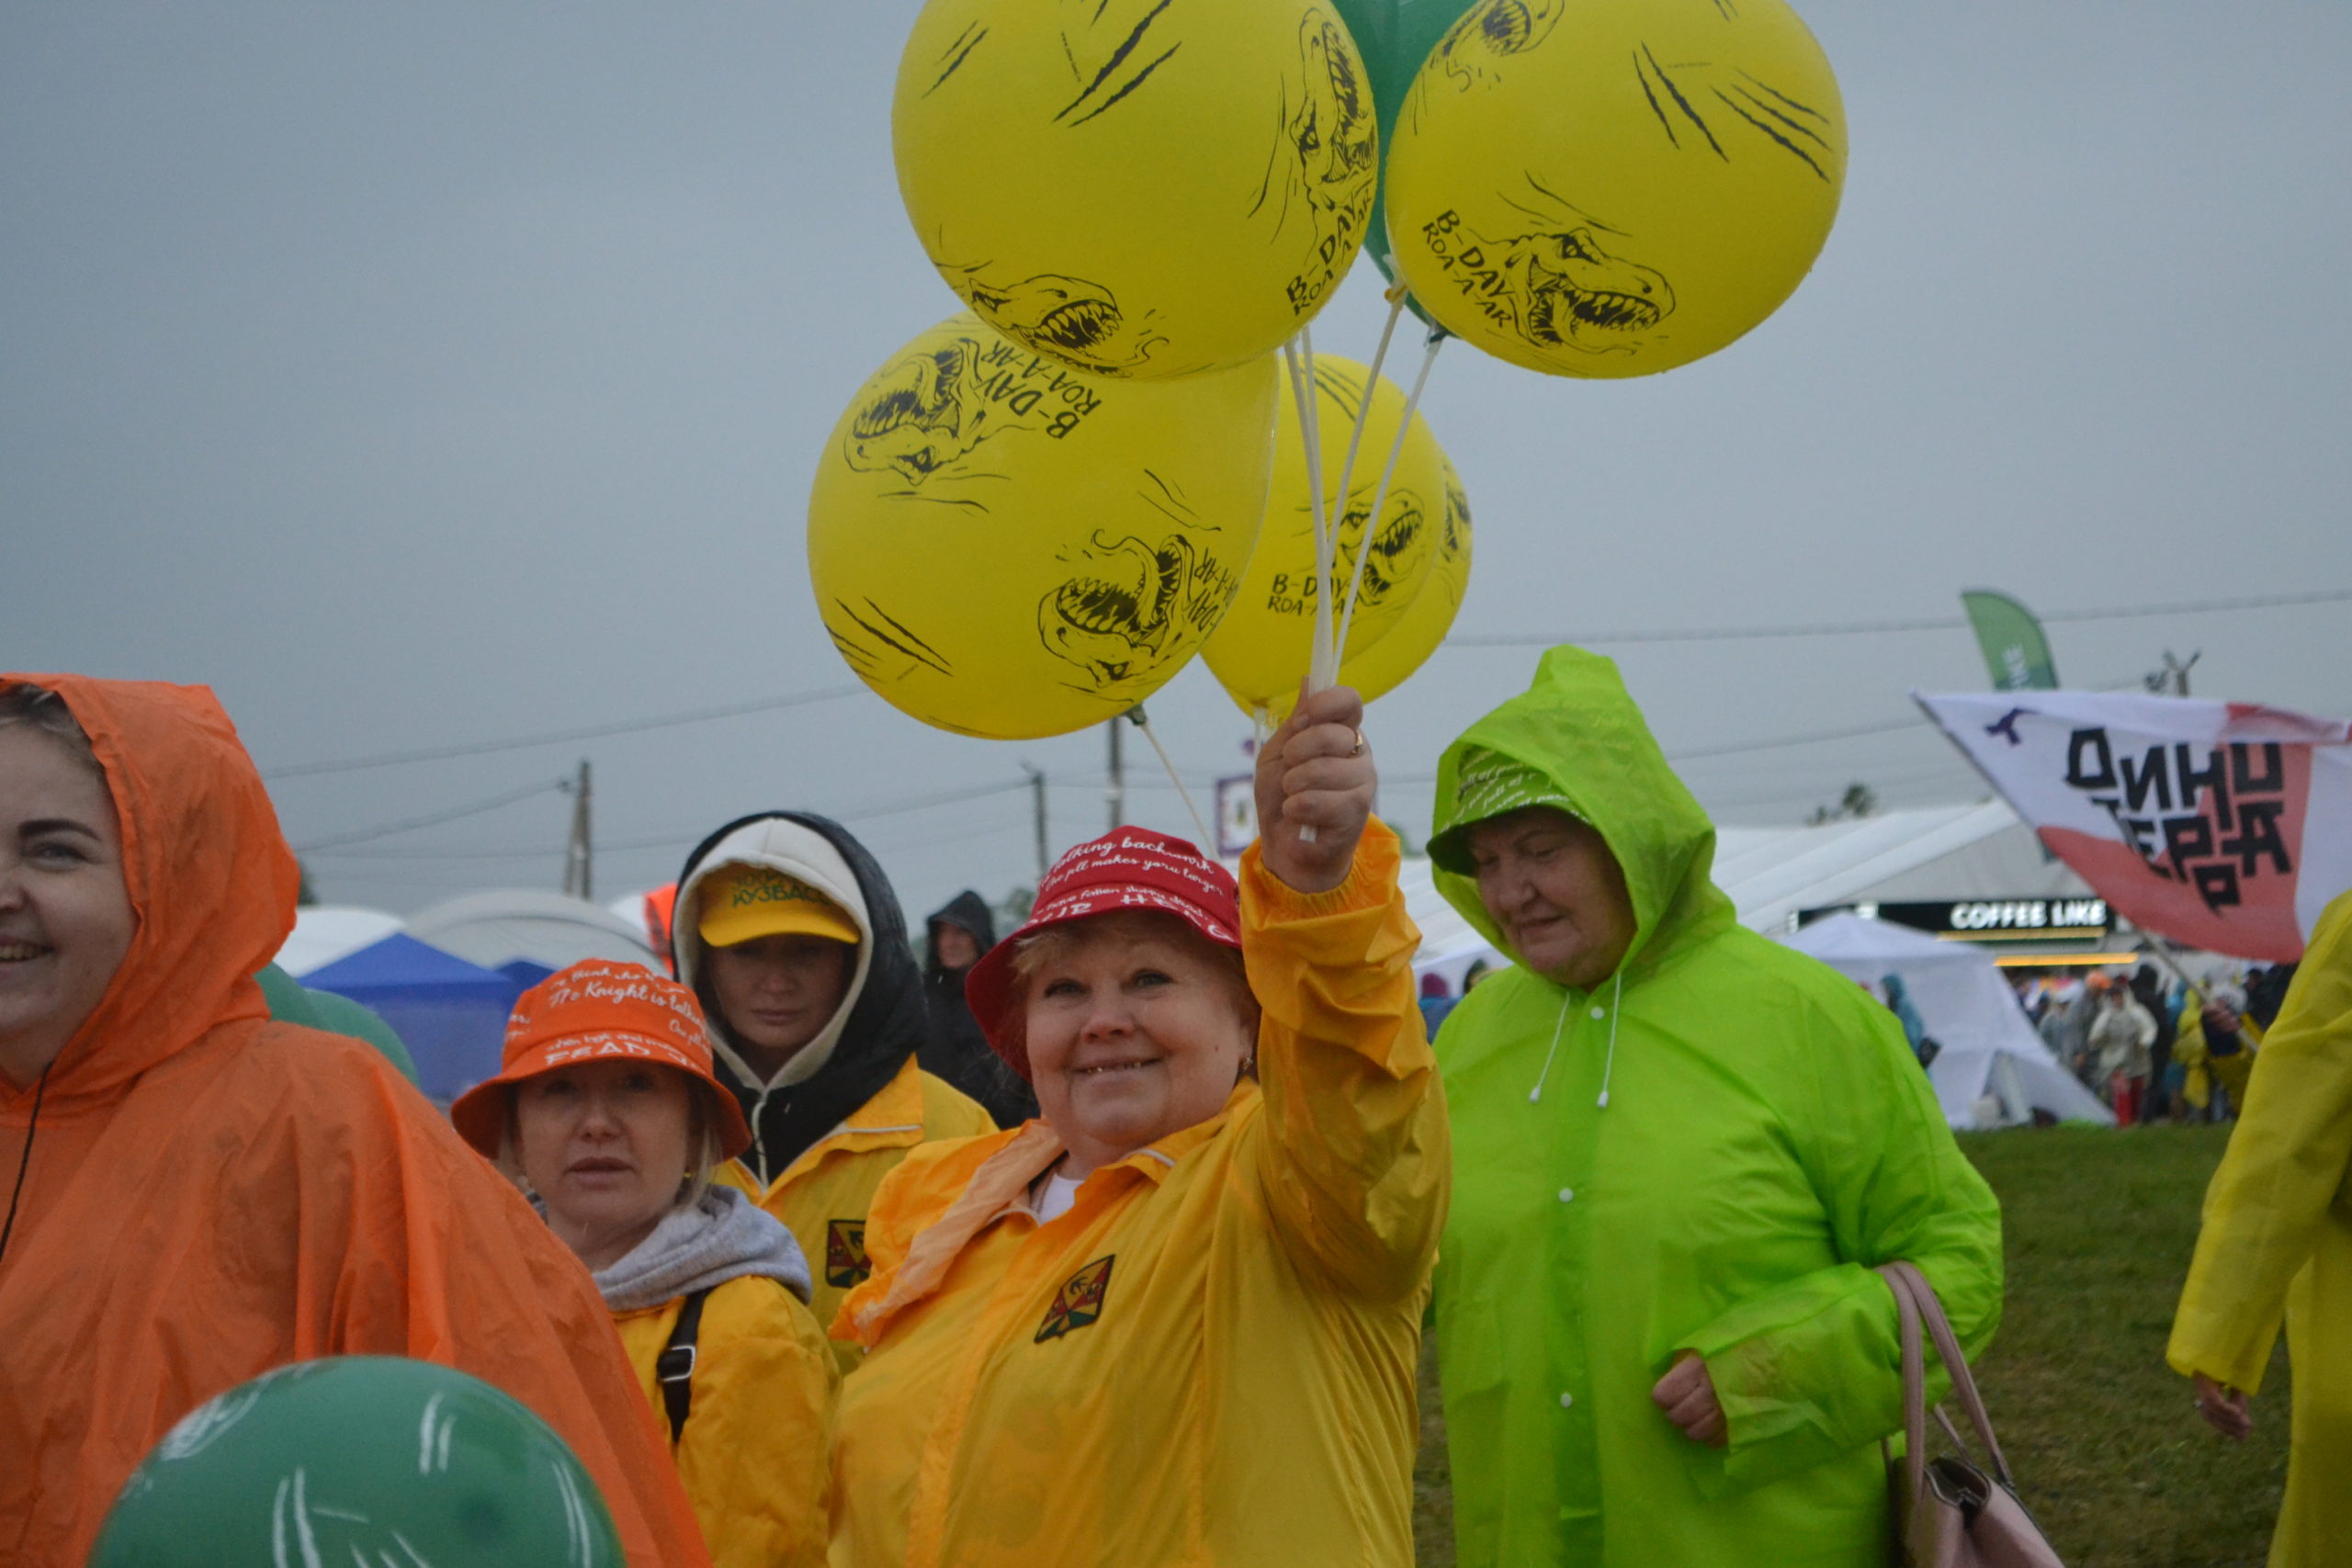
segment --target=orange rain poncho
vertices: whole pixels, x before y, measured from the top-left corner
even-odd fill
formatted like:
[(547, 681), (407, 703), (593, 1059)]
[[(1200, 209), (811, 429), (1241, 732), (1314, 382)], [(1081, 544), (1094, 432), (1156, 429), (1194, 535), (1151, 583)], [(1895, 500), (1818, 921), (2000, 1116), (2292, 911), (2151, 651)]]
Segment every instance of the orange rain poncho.
[(588, 1274), (526, 1203), (375, 1051), (358, 1041), (271, 1022), (254, 975), (292, 929), (299, 874), (255, 770), (209, 691), (65, 676), (0, 676), (0, 687), (28, 679), (60, 693), (92, 741), (120, 817), (124, 873), (138, 930), (109, 990), (51, 1068), (34, 1128), (34, 1088), (0, 1081), (0, 1166), (13, 1176), (31, 1129), (30, 1162), (0, 1286), (0, 1562), (65, 1565), (83, 1562), (117, 1493), (154, 1441), (197, 1404), (277, 1363), (343, 1353), (406, 1355), (463, 1369), (519, 1398), (566, 1438), (600, 1486), (634, 1565), (701, 1565), (708, 1560), (662, 1439)]

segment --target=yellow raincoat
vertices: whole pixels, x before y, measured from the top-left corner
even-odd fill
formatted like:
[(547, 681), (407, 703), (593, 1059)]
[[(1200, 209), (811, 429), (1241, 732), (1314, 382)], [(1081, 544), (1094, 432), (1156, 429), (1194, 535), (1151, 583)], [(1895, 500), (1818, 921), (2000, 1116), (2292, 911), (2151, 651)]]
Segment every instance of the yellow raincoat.
[[(814, 1293), (810, 1308), (818, 1324), (831, 1324), (848, 1292), (868, 1277), (866, 1216), (877, 1187), (918, 1144), (967, 1138), (997, 1130), (984, 1110), (958, 1090), (920, 1069), (911, 1055), (892, 1079), (848, 1121), (803, 1152), (763, 1192), (754, 1175), (739, 1161), (728, 1161), (713, 1179), (742, 1190), (789, 1229), (812, 1266)], [(836, 1340), (835, 1354), (844, 1372), (856, 1365), (863, 1353), (856, 1345)]]
[(1258, 1038), (1259, 1081), (1244, 1079), (1217, 1115), (1088, 1176), (1069, 1213), (1041, 1226), (1027, 1207), (1027, 1188), (1062, 1148), (1048, 1124), (913, 1152), (877, 1194), (867, 1240), (876, 1268), (833, 1326), (875, 1347), (843, 1386), (834, 1460), (836, 1568), (1167, 1568), (1409, 1564), (1419, 1331), (1450, 1179), (1446, 1117), (1409, 971), (1418, 938), (1396, 886), (1396, 839), (1374, 822), (1342, 887), (1310, 897), (1284, 887), (1250, 852), (1240, 879), (1248, 979), (1265, 1010)]
[[(716, 1568), (819, 1568), (826, 1560), (831, 1486), (824, 1461), (840, 1376), (831, 1348), (810, 1312), (778, 1280), (754, 1276), (729, 1280), (709, 1292), (699, 1327), (690, 1416), (673, 1453)], [(683, 1306), (683, 1299), (614, 1317), (625, 1352), (665, 1433), (668, 1420), (655, 1370)]]
[(2172, 1058), (2184, 1066), (2183, 1100), (2200, 1111), (2211, 1103), (2212, 1086), (2217, 1080), (2229, 1093), (2233, 1110), (2243, 1110), (2254, 1061), (2265, 1034), (2253, 1017), (2240, 1013), (2241, 1050), (2228, 1056), (2212, 1056), (2201, 1020), (2205, 996), (2193, 989), (2186, 992)]
[(2172, 1333), (2166, 1359), (2183, 1375), (2199, 1373), (2253, 1393), (2258, 1389), (2284, 1314), (2293, 1373), (2290, 1461), (2286, 1494), (2269, 1557), (2272, 1568), (2340, 1568), (2352, 1562), (2352, 892), (2330, 903), (2314, 930), (2296, 977), (2257, 1056), (2237, 1128), (2206, 1197), (2202, 1227)]

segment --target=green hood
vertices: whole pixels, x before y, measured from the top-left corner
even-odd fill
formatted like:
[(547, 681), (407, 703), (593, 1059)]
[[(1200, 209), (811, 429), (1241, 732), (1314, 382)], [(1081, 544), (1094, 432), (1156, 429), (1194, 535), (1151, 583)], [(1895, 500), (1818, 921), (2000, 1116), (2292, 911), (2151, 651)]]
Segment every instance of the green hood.
[(1579, 816), (1600, 832), (1623, 869), (1638, 923), (1624, 967), (1629, 973), (1664, 958), (1693, 939), (1733, 924), (1733, 905), (1710, 879), (1716, 831), (1705, 813), (1669, 767), (1611, 660), (1566, 645), (1544, 654), (1531, 688), (1477, 721), (1448, 748), (1441, 760), (1430, 850), (1438, 890), (1492, 943), (1518, 961), (1485, 908), (1468, 867), (1465, 829), (1487, 812), (1465, 813), (1460, 785), (1465, 757), (1492, 752), (1542, 773)]

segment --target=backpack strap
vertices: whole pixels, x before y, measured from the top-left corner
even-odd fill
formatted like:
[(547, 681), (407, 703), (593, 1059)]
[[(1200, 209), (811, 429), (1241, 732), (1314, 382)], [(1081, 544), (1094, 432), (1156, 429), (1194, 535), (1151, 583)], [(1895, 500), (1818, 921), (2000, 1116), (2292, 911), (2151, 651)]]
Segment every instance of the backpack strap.
[(697, 1359), (697, 1341), (702, 1314), (712, 1287), (689, 1292), (684, 1299), (677, 1320), (656, 1362), (656, 1375), (667, 1416), (672, 1445), (676, 1447), (691, 1411), (693, 1392), (692, 1381)]

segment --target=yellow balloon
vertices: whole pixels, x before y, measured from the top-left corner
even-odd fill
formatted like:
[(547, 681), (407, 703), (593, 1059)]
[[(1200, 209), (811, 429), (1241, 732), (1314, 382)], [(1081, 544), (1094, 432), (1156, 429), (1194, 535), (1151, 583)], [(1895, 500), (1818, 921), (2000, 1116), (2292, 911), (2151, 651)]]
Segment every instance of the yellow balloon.
[(1846, 159), (1846, 133), (1838, 85), (1820, 47), (1783, 0), (1479, 0), (1444, 37), (1419, 70), (1401, 112), (1387, 159), (1387, 217), (1396, 265), (1419, 302), (1444, 327), (1509, 362), (1550, 374), (1590, 378), (1635, 376), (1673, 368), (1727, 345), (1768, 317), (1797, 287), (1823, 246), (1838, 209)]
[[(1272, 485), (1257, 546), (1235, 604), (1203, 648), (1203, 660), (1243, 711), (1279, 718), (1291, 709), (1308, 670), (1318, 590), (1315, 561), (1313, 499), (1295, 400), (1285, 381), (1278, 400)], [(1375, 649), (1395, 630), (1422, 590), (1435, 560), (1444, 495), (1444, 457), (1424, 418), (1415, 412), (1364, 567), (1342, 660)], [(1377, 385), (1343, 514), (1339, 505), (1345, 447), (1362, 402), (1368, 367), (1349, 359), (1317, 355), (1315, 372), (1322, 482), (1327, 513), (1339, 515), (1338, 555), (1329, 582), (1335, 625), (1342, 614), (1383, 467), (1403, 419), (1405, 398), (1385, 377)]]
[(1361, 60), (1336, 12), (1321, 0), (930, 0), (919, 17), (899, 64), (893, 114), (895, 160), (905, 206), (929, 257), (958, 296), (1001, 332), (1039, 353), (1100, 377), (1160, 378), (1243, 364), (1273, 350), (1316, 313), (1347, 270), (1364, 234), (1378, 171), (1375, 122)]
[(872, 689), (904, 712), (939, 728), (988, 738), (1023, 739), (1065, 733), (1121, 715), (1164, 683), (1190, 659), (1231, 603), (1251, 551), (1268, 491), (1276, 378), (1273, 359), (1165, 385), (1089, 379), (1009, 342), (967, 314), (921, 333), (864, 385), (834, 427), (809, 499), (808, 545), (812, 582), (824, 625), (843, 659)]
[(1394, 690), (1414, 674), (1446, 638), (1468, 586), (1472, 547), (1472, 518), (1466, 494), (1451, 459), (1441, 455), (1444, 499), (1436, 555), (1427, 581), (1396, 626), (1374, 645), (1359, 652), (1351, 647), (1343, 656), (1339, 681), (1355, 689), (1367, 704)]

